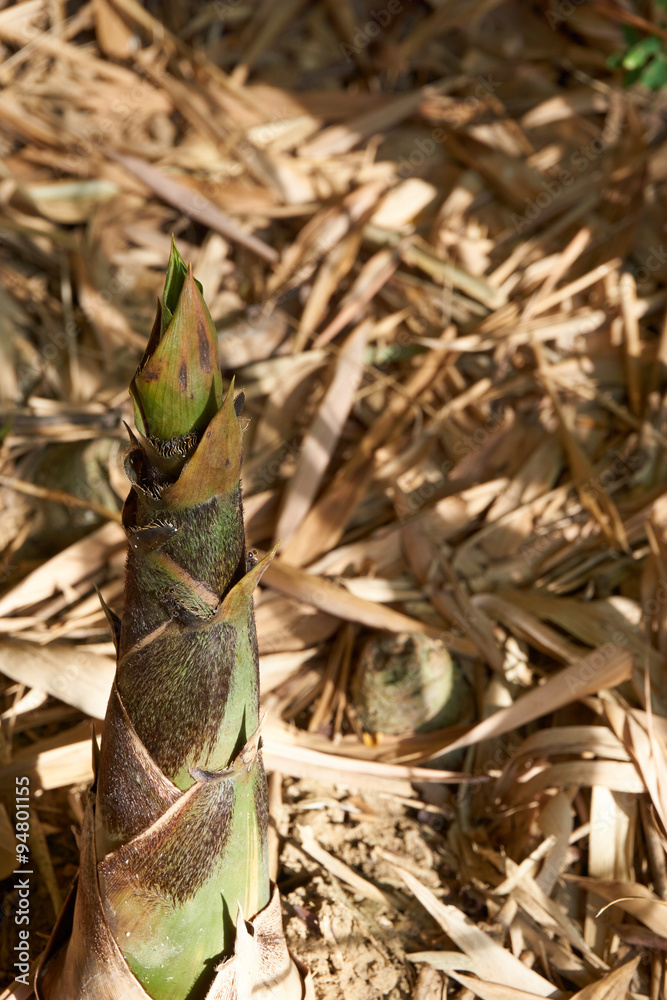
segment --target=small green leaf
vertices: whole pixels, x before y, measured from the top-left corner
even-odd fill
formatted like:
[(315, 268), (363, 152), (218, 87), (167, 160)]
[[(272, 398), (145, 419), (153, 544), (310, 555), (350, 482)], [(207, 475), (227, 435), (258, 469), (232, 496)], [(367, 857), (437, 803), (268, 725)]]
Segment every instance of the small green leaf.
[(611, 54), (606, 61), (606, 67), (612, 70), (621, 68), (623, 65), (624, 53), (620, 52), (616, 52)]
[[(171, 249), (163, 293), (162, 332), (164, 333), (172, 318), (187, 275), (187, 267), (176, 246), (172, 235)], [(195, 277), (195, 283), (203, 296), (203, 286)]]
[(649, 60), (654, 55), (660, 52), (662, 47), (660, 39), (656, 36), (648, 36), (635, 44), (624, 55), (622, 64), (625, 69), (629, 71), (642, 68)]
[(662, 89), (667, 83), (667, 57), (664, 53), (660, 53), (642, 70), (639, 81), (645, 88), (656, 91)]

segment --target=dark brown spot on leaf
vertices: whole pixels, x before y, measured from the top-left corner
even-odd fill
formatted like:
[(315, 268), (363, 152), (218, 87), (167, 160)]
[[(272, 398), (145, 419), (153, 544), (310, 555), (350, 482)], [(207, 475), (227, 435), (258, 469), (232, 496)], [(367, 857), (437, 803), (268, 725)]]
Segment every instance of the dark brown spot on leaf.
[(199, 353), (200, 363), (201, 369), (203, 373), (210, 373), (212, 368), (209, 337), (207, 327), (204, 320), (200, 319), (197, 330)]

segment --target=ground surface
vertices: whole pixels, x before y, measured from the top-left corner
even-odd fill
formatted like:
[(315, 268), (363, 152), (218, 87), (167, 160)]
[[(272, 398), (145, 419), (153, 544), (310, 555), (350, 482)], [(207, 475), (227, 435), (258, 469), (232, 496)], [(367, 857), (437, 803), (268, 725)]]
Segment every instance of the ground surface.
[[(667, 515), (666, 390), (667, 328), (665, 26), (661, 3), (455, 2), (138, 3), (133, 0), (29, 0), (0, 6), (0, 711), (1, 877), (0, 976), (11, 986), (18, 897), (13, 878), (16, 776), (31, 779), (32, 959), (37, 958), (77, 867), (76, 832), (91, 772), (90, 719), (100, 731), (115, 660), (95, 586), (117, 612), (123, 596), (124, 421), (133, 421), (126, 389), (146, 344), (172, 233), (200, 279), (218, 329), (225, 385), (233, 374), (246, 395), (244, 487), (248, 544), (262, 550), (283, 539), (256, 605), (274, 829), (273, 860), (292, 950), (311, 968), (317, 997), (509, 1000), (509, 992), (582, 1000), (665, 997), (667, 792)], [(377, 732), (354, 692), (365, 648), (388, 635), (433, 637), (451, 650), (462, 683), (445, 728), (416, 732), (418, 708)]]

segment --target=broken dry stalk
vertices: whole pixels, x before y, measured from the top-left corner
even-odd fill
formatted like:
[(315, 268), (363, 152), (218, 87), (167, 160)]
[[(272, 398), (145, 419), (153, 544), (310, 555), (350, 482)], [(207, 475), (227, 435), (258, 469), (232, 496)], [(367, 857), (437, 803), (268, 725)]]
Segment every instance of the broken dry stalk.
[(131, 386), (137, 431), (125, 464), (132, 486), (122, 516), (129, 543), (122, 621), (108, 611), (116, 639), (118, 664), (82, 835), (80, 876), (50, 941), (35, 987), (39, 1000), (145, 1000), (212, 1000), (251, 996), (301, 1000), (304, 989), (303, 977), (286, 950), (278, 895), (269, 885), (267, 842), (268, 800), (259, 737), (258, 655), (251, 595), (271, 557), (247, 567), (240, 483), (242, 433), (232, 384), (223, 399), (216, 331), (197, 282), (172, 245), (165, 288), (149, 343)]

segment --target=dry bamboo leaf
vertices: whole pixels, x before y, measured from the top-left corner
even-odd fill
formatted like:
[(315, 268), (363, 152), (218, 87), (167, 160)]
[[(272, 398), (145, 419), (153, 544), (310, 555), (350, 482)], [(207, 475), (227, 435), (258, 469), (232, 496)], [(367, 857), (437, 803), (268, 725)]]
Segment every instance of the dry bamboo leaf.
[(540, 995), (482, 979), (475, 979), (469, 976), (463, 975), (451, 969), (447, 971), (451, 977), (483, 1000), (534, 1000)]
[(590, 984), (573, 995), (570, 1000), (625, 1000), (628, 995), (631, 983), (642, 956), (637, 956), (613, 970), (600, 980)]
[(371, 560), (378, 573), (384, 576), (390, 574), (403, 564), (402, 551), (400, 543), (400, 526), (392, 525), (387, 528), (382, 527), (363, 540), (334, 548), (321, 558), (309, 565), (309, 572), (323, 575), (340, 576), (347, 570), (351, 570), (358, 574), (362, 572), (367, 560)]
[(653, 949), (655, 951), (667, 952), (667, 938), (657, 935), (650, 931), (637, 925), (636, 923), (614, 923), (614, 930), (625, 944), (643, 948)]
[(553, 291), (560, 280), (572, 267), (576, 260), (584, 251), (591, 241), (592, 233), (590, 227), (584, 227), (577, 233), (559, 255), (554, 267), (550, 268), (545, 280), (538, 290), (528, 301), (522, 315), (523, 320), (531, 318), (539, 311), (541, 305)]
[(504, 588), (501, 595), (541, 618), (551, 622), (587, 644), (605, 647), (606, 642), (610, 641), (618, 646), (625, 646), (639, 664), (649, 664), (652, 675), (659, 677), (663, 657), (643, 639), (636, 626), (641, 616), (641, 608), (636, 602), (618, 596), (585, 602), (568, 598), (550, 596), (540, 591), (514, 591)]
[(313, 349), (320, 349), (331, 341), (349, 324), (357, 319), (371, 300), (379, 293), (395, 272), (399, 260), (393, 251), (381, 250), (365, 263), (349, 291), (342, 300), (337, 314), (320, 334), (313, 340)]
[(264, 575), (264, 583), (275, 590), (321, 609), (329, 614), (348, 621), (357, 622), (372, 628), (383, 629), (393, 632), (410, 631), (438, 638), (441, 634), (441, 630), (388, 607), (365, 600), (329, 580), (290, 565), (283, 559), (275, 558)]
[(368, 215), (386, 184), (380, 181), (370, 181), (347, 194), (338, 205), (325, 208), (306, 223), (296, 238), (286, 249), (267, 285), (268, 295), (275, 295), (278, 291), (301, 284), (308, 279), (321, 259), (331, 252), (362, 219)]
[(620, 258), (613, 258), (612, 260), (600, 265), (581, 277), (541, 298), (532, 311), (532, 315), (538, 315), (545, 312), (601, 280), (611, 273), (619, 268), (622, 262)]
[(614, 687), (631, 676), (633, 668), (633, 660), (629, 653), (616, 647), (601, 647), (582, 659), (568, 666), (550, 678), (541, 686), (520, 697), (512, 706), (502, 709), (473, 727), (467, 734), (440, 750), (449, 752), (513, 730), (541, 716), (608, 687)]
[(30, 690), (0, 715), (0, 719), (9, 721), (13, 726), (20, 719), (22, 715), (30, 713), (40, 708), (48, 699), (48, 695), (44, 692), (36, 688)]
[(417, 600), (423, 597), (423, 592), (414, 586), (408, 578), (401, 578), (390, 580), (377, 577), (343, 577), (339, 581), (345, 588), (358, 596), (371, 601), (381, 603), (390, 603), (400, 601)]
[[(664, 931), (667, 915), (667, 901), (661, 900), (651, 901), (648, 906), (646, 900), (633, 897), (622, 897), (609, 903), (599, 911), (598, 916), (610, 908), (616, 905), (622, 905), (622, 908), (645, 923), (650, 927), (650, 923), (657, 924), (662, 912), (662, 926)], [(654, 933), (658, 933), (653, 926)]]
[(76, 496), (61, 490), (42, 487), (23, 480), (0, 475), (0, 485), (24, 495), (52, 501), (56, 503), (61, 503), (66, 506), (86, 510), (90, 510), (104, 518), (110, 520), (121, 521), (121, 514), (108, 507), (86, 498)]
[(644, 718), (625, 712), (608, 698), (603, 703), (605, 712), (615, 733), (628, 749), (644, 781), (657, 814), (660, 818), (664, 829), (667, 829), (667, 782), (666, 775), (667, 753), (667, 741), (652, 730), (652, 718), (646, 713)]
[(410, 115), (419, 105), (425, 96), (438, 92), (436, 87), (427, 87), (404, 95), (400, 95), (384, 102), (384, 106), (376, 107), (371, 111), (350, 120), (345, 124), (332, 126), (322, 131), (313, 139), (305, 144), (299, 151), (301, 156), (319, 159), (348, 152), (361, 142), (364, 138), (381, 132), (398, 123)]
[(403, 181), (389, 191), (382, 200), (370, 220), (371, 224), (377, 227), (401, 232), (412, 228), (411, 224), (423, 211), (430, 204), (438, 197), (438, 190), (434, 185), (415, 177)]
[(425, 951), (406, 954), (406, 958), (415, 963), (424, 963), (439, 971), (462, 970), (477, 973), (477, 964), (476, 960), (460, 952), (438, 951)]
[(17, 633), (40, 624), (42, 619), (39, 617), (16, 616), (14, 617), (0, 620), (0, 633)]
[[(92, 724), (88, 721), (49, 739), (41, 740), (27, 748), (17, 752), (11, 762), (0, 767), (0, 792), (5, 795), (11, 795), (15, 789), (15, 778), (24, 774), (29, 777), (31, 788), (47, 789), (90, 783), (93, 777), (91, 734), (93, 730)], [(98, 724), (98, 736), (102, 728)]]
[(73, 260), (80, 304), (89, 321), (95, 330), (102, 350), (108, 350), (112, 347), (123, 349), (129, 347), (143, 350), (146, 338), (134, 332), (123, 312), (100, 289), (96, 288), (84, 254), (76, 254)]
[(607, 880), (567, 874), (564, 878), (579, 885), (612, 904), (630, 912), (656, 934), (663, 935), (667, 916), (667, 903), (654, 895), (650, 890), (640, 883), (615, 880)]
[(558, 726), (536, 732), (527, 737), (513, 755), (504, 770), (495, 787), (495, 793), (501, 801), (507, 797), (518, 778), (526, 769), (527, 761), (540, 761), (546, 757), (564, 754), (573, 755), (593, 754), (599, 758), (615, 761), (629, 762), (631, 758), (621, 741), (605, 726)]
[(418, 515), (424, 522), (430, 536), (440, 542), (445, 542), (463, 530), (466, 525), (478, 518), (489, 504), (502, 495), (509, 484), (506, 478), (498, 478), (463, 489), (453, 495), (438, 501), (433, 507), (422, 512)]
[(516, 594), (516, 603), (508, 601), (496, 594), (475, 594), (471, 600), (475, 606), (479, 605), (486, 610), (490, 617), (503, 624), (518, 638), (529, 642), (558, 660), (566, 662), (575, 660), (583, 652), (582, 648), (564, 638), (560, 633), (546, 625), (537, 617), (519, 605), (520, 596)]
[(552, 122), (575, 117), (590, 109), (601, 113), (608, 108), (609, 101), (607, 95), (599, 91), (595, 91), (586, 87), (550, 97), (537, 104), (522, 116), (520, 120), (521, 126), (525, 129), (537, 128)]
[(261, 694), (265, 695), (282, 684), (298, 670), (304, 663), (313, 658), (317, 651), (311, 648), (299, 651), (291, 651), (260, 656), (260, 684)]
[(457, 907), (441, 903), (434, 894), (413, 875), (397, 863), (394, 856), (380, 848), (376, 848), (376, 853), (391, 865), (417, 899), (429, 912), (448, 936), (470, 957), (476, 960), (480, 972), (488, 981), (542, 997), (556, 997), (560, 992), (538, 973), (527, 967), (477, 926)]
[(631, 410), (638, 419), (642, 415), (641, 352), (641, 346), (639, 320), (636, 309), (637, 291), (635, 279), (628, 271), (621, 275), (619, 283), (620, 299), (625, 339), (625, 358), (627, 369), (627, 380), (628, 394)]
[(635, 796), (645, 791), (645, 786), (634, 764), (603, 761), (580, 760), (537, 767), (528, 771), (524, 779), (518, 783), (512, 795), (513, 804), (529, 802), (546, 790), (552, 788), (564, 788), (576, 784), (586, 787), (603, 786), (609, 790), (621, 793), (625, 796)]
[[(278, 362), (286, 359), (276, 359), (273, 364), (264, 362), (261, 367), (255, 365), (249, 377), (253, 379), (258, 394), (270, 396), (265, 411), (256, 429), (253, 442), (255, 454), (244, 468), (244, 479), (248, 482), (253, 482), (255, 487), (270, 485), (272, 481), (256, 483), (258, 475), (262, 476), (268, 453), (271, 459), (275, 453), (273, 480), (289, 452), (286, 443), (294, 432), (294, 411), (302, 408), (311, 394), (315, 380), (324, 368), (328, 359), (312, 351), (291, 360), (291, 364), (284, 369)], [(267, 370), (274, 369), (269, 376), (262, 377)]]
[(373, 471), (373, 460), (378, 449), (403, 418), (412, 400), (416, 399), (429, 386), (440, 370), (441, 362), (436, 351), (432, 351), (426, 358), (421, 366), (408, 380), (401, 394), (392, 395), (384, 412), (374, 423), (358, 445), (348, 461), (338, 472), (328, 489), (312, 507), (298, 531), (282, 552), (283, 559), (293, 564), (305, 565), (336, 546), (341, 538), (348, 520), (361, 501)]
[[(559, 443), (554, 437), (546, 437), (542, 443), (536, 447), (517, 473), (509, 483), (507, 488), (496, 500), (487, 514), (486, 524), (496, 521), (523, 504), (529, 503), (543, 493), (547, 493), (558, 479), (562, 466), (562, 451)], [(510, 529), (508, 533), (516, 546), (514, 534)]]
[[(469, 597), (446, 562), (443, 555), (434, 550), (433, 540), (429, 535), (426, 522), (417, 520), (407, 524), (403, 530), (403, 545), (407, 560), (419, 582), (431, 591), (431, 602), (443, 618), (454, 623), (458, 629), (463, 628), (486, 661), (496, 672), (503, 673), (503, 659), (492, 630), (491, 622), (484, 613), (474, 610)], [(406, 504), (397, 488), (398, 505)]]
[(48, 693), (82, 711), (93, 718), (103, 718), (109, 693), (115, 672), (115, 658), (103, 656), (89, 652), (85, 645), (52, 644), (45, 648), (17, 640), (0, 640), (0, 672), (25, 685)]
[(312, 289), (304, 306), (294, 346), (295, 352), (302, 350), (325, 315), (332, 297), (357, 260), (363, 234), (357, 229), (353, 229), (340, 241), (324, 259), (313, 282)]
[(568, 426), (556, 392), (552, 387), (547, 370), (541, 362), (541, 373), (559, 419), (564, 446), (567, 453), (574, 482), (582, 505), (589, 510), (610, 542), (625, 552), (629, 552), (629, 545), (625, 529), (617, 508), (604, 486), (600, 483), (598, 489), (594, 470), (586, 454)]
[(151, 164), (134, 156), (118, 153), (107, 147), (104, 154), (109, 158), (119, 163), (153, 189), (157, 195), (165, 201), (204, 225), (217, 231), (225, 238), (246, 248), (272, 264), (278, 260), (278, 253), (262, 240), (250, 233), (245, 232), (228, 216), (203, 196), (177, 181), (171, 179)]
[(508, 896), (513, 893), (517, 886), (535, 872), (538, 864), (550, 851), (556, 842), (554, 836), (550, 836), (544, 839), (519, 865), (508, 865), (506, 878), (498, 885), (494, 887), (494, 894), (500, 896)]
[[(536, 926), (549, 932), (553, 931), (566, 940), (575, 948), (580, 951), (587, 965), (592, 968), (606, 971), (609, 966), (588, 947), (579, 929), (578, 925), (567, 913), (561, 905), (547, 896), (536, 880), (529, 875), (524, 875), (510, 900), (514, 900), (524, 912), (530, 916)], [(507, 858), (505, 869), (511, 873), (517, 866)], [(542, 868), (541, 875), (549, 866), (549, 859)]]
[(6, 91), (0, 98), (0, 119), (6, 122), (20, 134), (24, 136), (29, 140), (52, 147), (58, 148), (60, 138), (57, 130), (32, 116), (26, 116), (24, 107)]
[(573, 813), (568, 796), (562, 792), (558, 792), (541, 811), (539, 817), (539, 824), (546, 837), (551, 835), (554, 839), (553, 846), (549, 852), (546, 862), (539, 873), (535, 878), (536, 883), (546, 896), (550, 896), (566, 863), (566, 856), (574, 823)]
[[(634, 853), (634, 833), (636, 825), (637, 801), (626, 794), (616, 792), (603, 784), (594, 784), (591, 795), (588, 873), (590, 877), (603, 880), (619, 879), (629, 881), (633, 878), (632, 859)], [(597, 953), (602, 953), (607, 928), (599, 922), (597, 901), (588, 894), (584, 932), (586, 942)]]
[(48, 598), (62, 588), (74, 585), (84, 579), (94, 579), (114, 551), (125, 550), (126, 542), (124, 532), (119, 524), (109, 523), (65, 549), (41, 565), (31, 573), (19, 584), (0, 599), (0, 616), (7, 616), (23, 607), (30, 606)]
[[(265, 591), (255, 611), (258, 631), (258, 643), (261, 656), (310, 649), (333, 635), (339, 626), (339, 619), (316, 609), (312, 605)], [(266, 592), (268, 599), (263, 599)]]
[(93, 6), (96, 37), (101, 50), (108, 56), (112, 58), (122, 60), (130, 57), (136, 46), (138, 40), (108, 0), (93, 0)]
[(353, 332), (342, 347), (335, 369), (333, 378), (316, 416), (303, 440), (296, 468), (287, 486), (282, 508), (276, 528), (275, 538), (286, 542), (293, 536), (308, 510), (317, 492), (352, 406), (363, 374), (366, 342), (369, 330), (369, 323), (363, 323)]
[(427, 273), (437, 281), (439, 285), (450, 285), (483, 304), (490, 309), (498, 309), (507, 303), (505, 294), (500, 290), (490, 285), (485, 278), (471, 275), (459, 268), (453, 266), (440, 259), (427, 244), (422, 242), (406, 246), (401, 253), (401, 257), (406, 264), (418, 267)]
[[(107, 684), (84, 668), (84, 690), (64, 657), (111, 659), (92, 585), (99, 582), (111, 605), (118, 601), (124, 537), (114, 524), (41, 565), (41, 504), (18, 505), (24, 462), (51, 442), (96, 437), (107, 419), (130, 415), (120, 371), (138, 363), (138, 337), (173, 231), (186, 235), (210, 295), (230, 374), (240, 366), (250, 414), (245, 465), (246, 527), (252, 546), (274, 538), (281, 489), (296, 497), (293, 441), (308, 435), (316, 384), (333, 360), (330, 351), (300, 353), (319, 332), (325, 340), (368, 320), (372, 382), (355, 395), (355, 418), (332, 435), (341, 464), (307, 486), (303, 523), (284, 547), (284, 560), (311, 570), (291, 583), (299, 599), (265, 587), (257, 597), (262, 686), (269, 713), (266, 760), (289, 776), (393, 796), (394, 807), (422, 809), (413, 781), (448, 799), (459, 784), (444, 856), (448, 867), (484, 895), (507, 952), (578, 1000), (658, 1000), (664, 991), (667, 730), (664, 689), (663, 537), (667, 523), (665, 408), (660, 379), (667, 352), (663, 189), (667, 164), (653, 101), (636, 88), (630, 108), (605, 60), (627, 46), (605, 0), (561, 18), (557, 2), (508, 19), (494, 0), (413, 5), (389, 18), (345, 2), (262, 4), (251, 18), (244, 2), (146, 10), (137, 0), (98, 0), (82, 5), (26, 0), (0, 10), (1, 57), (0, 427), (10, 425), (0, 451), (0, 662), (19, 668), (21, 681), (7, 680), (0, 789), (10, 797), (16, 774), (51, 789), (92, 779), (90, 723), (63, 731), (80, 710), (44, 703), (52, 691), (98, 716), (104, 713)], [(348, 657), (323, 692), (321, 661), (342, 619), (379, 624), (394, 608), (452, 634), (452, 647), (473, 658), (480, 710), (500, 709), (498, 721), (436, 733), (360, 740), (344, 692)], [(502, 1000), (541, 995), (538, 988), (487, 975), (488, 951), (414, 953), (424, 972), (415, 985), (403, 967), (403, 921), (389, 949), (356, 907), (355, 962), (321, 919), (326, 946), (341, 947), (343, 965), (328, 963), (329, 994), (414, 991), (415, 1000), (442, 1000), (446, 992)], [(463, 747), (480, 738), (471, 769), (498, 779), (482, 788), (457, 775), (416, 765), (461, 737)], [(405, 521), (419, 525), (427, 542), (418, 588), (399, 542), (412, 537), (389, 507), (396, 481), (406, 494)], [(490, 622), (485, 659), (505, 672), (489, 674), (467, 629), (452, 624), (451, 613), (473, 623), (479, 608)], [(596, 494), (601, 467), (613, 452), (646, 458), (606, 484), (612, 505)], [(554, 436), (546, 378), (567, 404), (570, 452)], [(643, 35), (663, 34), (651, 5), (634, 14), (626, 4), (614, 12)], [(333, 737), (286, 725), (316, 707), (333, 719)], [(629, 664), (614, 673), (611, 643), (636, 666), (621, 694), (597, 687), (630, 676)], [(587, 935), (614, 971), (585, 943), (581, 919), (586, 902), (602, 934)], [(242, 921), (238, 947), (255, 965), (257, 934)], [(113, 158), (117, 151), (152, 171), (153, 188)], [(578, 848), (584, 849), (589, 883), (567, 881)], [(237, 961), (226, 968), (232, 991), (264, 988), (236, 974)], [(210, 228), (231, 218), (240, 235), (234, 246)], [(537, 380), (530, 362), (531, 343), (547, 362)], [(644, 837), (634, 837), (633, 801), (639, 797)], [(456, 75), (443, 37), (456, 30)], [(549, 657), (545, 684), (529, 649)], [(28, 1000), (30, 988), (17, 984), (1, 997)], [(43, 800), (49, 820), (65, 829), (66, 817)], [(267, 280), (273, 294), (287, 293), (283, 311), (267, 300)], [(59, 737), (36, 738), (41, 724), (60, 728)], [(304, 952), (313, 942), (293, 918)], [(564, 454), (574, 481), (561, 486)], [(598, 724), (576, 725), (584, 709)], [(527, 739), (513, 730), (532, 718)], [(424, 74), (445, 81), (422, 89)], [(333, 406), (342, 422), (350, 402)], [(487, 413), (505, 416), (489, 430)], [(489, 820), (496, 852), (486, 849)], [(590, 494), (588, 512), (575, 491)], [(457, 582), (437, 573), (451, 566)]]
[[(97, 204), (110, 199), (119, 193), (119, 188), (114, 182), (103, 180), (82, 180), (60, 181), (50, 184), (27, 185), (25, 189), (31, 200), (42, 216), (53, 221), (70, 225), (85, 222), (94, 211)], [(137, 346), (144, 340), (127, 327), (128, 331)]]

